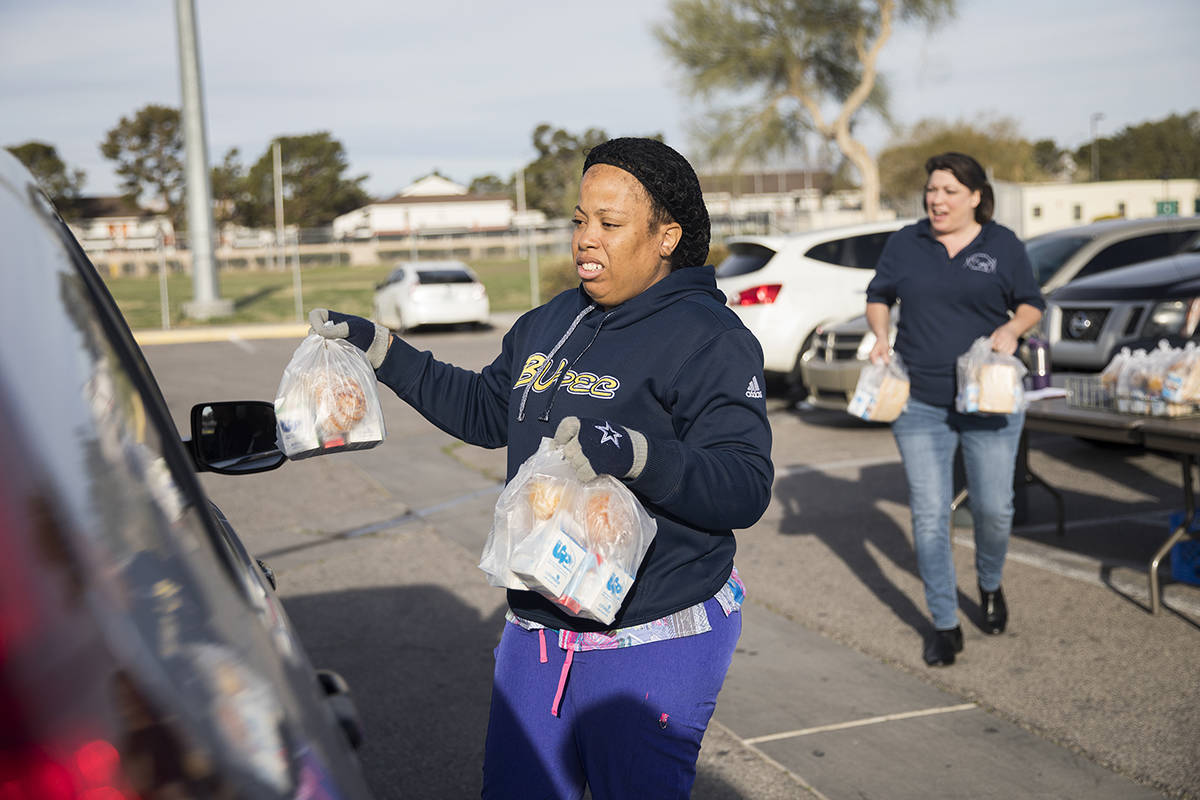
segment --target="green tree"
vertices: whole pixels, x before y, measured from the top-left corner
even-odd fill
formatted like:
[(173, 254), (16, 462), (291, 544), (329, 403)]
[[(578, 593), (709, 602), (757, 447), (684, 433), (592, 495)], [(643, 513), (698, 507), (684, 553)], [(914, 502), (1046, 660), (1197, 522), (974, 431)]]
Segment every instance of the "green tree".
[[(1111, 180), (1181, 178), (1200, 178), (1200, 110), (1184, 114), (1172, 114), (1164, 119), (1126, 127), (1114, 136), (1100, 139), (1097, 143), (1100, 180)], [(1088, 142), (1073, 154), (1078, 164), (1090, 174), (1092, 144)]]
[(120, 178), (124, 195), (133, 203), (140, 204), (144, 194), (163, 204), (177, 230), (182, 226), (184, 215), (183, 197), (184, 179), (183, 149), (184, 145), (180, 111), (171, 107), (149, 104), (136, 112), (132, 117), (122, 117), (116, 126), (109, 131), (100, 147), (101, 154), (116, 163), (116, 173)]
[(237, 220), (249, 201), (249, 195), (246, 185), (246, 170), (240, 160), (240, 150), (235, 147), (227, 152), (221, 164), (211, 167), (211, 184), (214, 222), (218, 227)]
[(493, 173), (472, 178), (468, 188), (469, 194), (505, 194), (512, 195), (514, 190), (514, 181), (511, 177), (506, 181)]
[(954, 13), (955, 0), (670, 0), (671, 20), (654, 30), (670, 58), (682, 68), (690, 91), (709, 100), (725, 93), (741, 94), (756, 87), (763, 93), (755, 103), (718, 112), (705, 137), (712, 155), (733, 155), (736, 162), (747, 156), (763, 157), (796, 144), (809, 129), (834, 142), (860, 174), (865, 216), (875, 218), (879, 207), (879, 179), (877, 165), (864, 144), (853, 136), (853, 122), (865, 107), (887, 116), (887, 93), (877, 69), (879, 55), (898, 21), (920, 21), (931, 26)]
[(85, 178), (85, 172), (78, 169), (70, 170), (58, 154), (54, 146), (36, 141), (31, 141), (18, 145), (5, 148), (26, 166), (42, 189), (52, 201), (63, 217), (70, 217), (77, 204)]
[(1010, 118), (993, 118), (970, 123), (961, 121), (953, 123), (932, 119), (922, 120), (896, 137), (880, 154), (878, 159), (882, 197), (895, 205), (901, 205), (919, 198), (926, 179), (924, 165), (929, 156), (949, 151), (966, 153), (976, 158), (994, 180), (1022, 182), (1046, 179), (1047, 175), (1035, 159), (1035, 145), (1021, 136), (1016, 122)]
[[(303, 227), (316, 227), (330, 224), (335, 217), (369, 203), (371, 198), (361, 185), (367, 178), (367, 174), (352, 178), (344, 177), (349, 165), (344, 146), (327, 131), (296, 136), (282, 136), (275, 139), (281, 145), (281, 166), (285, 222)], [(245, 180), (245, 201), (237, 205), (237, 221), (251, 227), (269, 227), (274, 224), (274, 159), (272, 147), (268, 146), (265, 152), (250, 168)]]
[(1034, 160), (1040, 170), (1050, 177), (1057, 179), (1066, 179), (1073, 175), (1075, 167), (1075, 162), (1070, 153), (1060, 147), (1051, 139), (1042, 139), (1033, 143), (1034, 150), (1033, 154)]
[(543, 211), (550, 219), (570, 216), (576, 204), (582, 168), (588, 151), (609, 138), (603, 129), (591, 128), (579, 135), (542, 123), (533, 131), (532, 138), (538, 157), (524, 168), (526, 207)]

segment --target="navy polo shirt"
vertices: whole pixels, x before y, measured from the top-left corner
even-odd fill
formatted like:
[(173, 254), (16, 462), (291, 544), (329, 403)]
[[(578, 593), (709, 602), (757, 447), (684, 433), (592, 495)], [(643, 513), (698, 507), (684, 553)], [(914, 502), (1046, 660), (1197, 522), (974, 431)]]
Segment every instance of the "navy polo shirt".
[(932, 405), (953, 406), (956, 392), (956, 360), (980, 336), (987, 336), (1010, 319), (1009, 313), (1024, 303), (1044, 311), (1045, 305), (1023, 242), (1009, 229), (994, 222), (985, 223), (976, 238), (952, 259), (943, 245), (935, 239), (928, 218), (900, 230), (890, 237), (876, 267), (876, 273), (867, 289), (867, 302), (901, 303), (895, 348), (909, 371), (912, 397)]

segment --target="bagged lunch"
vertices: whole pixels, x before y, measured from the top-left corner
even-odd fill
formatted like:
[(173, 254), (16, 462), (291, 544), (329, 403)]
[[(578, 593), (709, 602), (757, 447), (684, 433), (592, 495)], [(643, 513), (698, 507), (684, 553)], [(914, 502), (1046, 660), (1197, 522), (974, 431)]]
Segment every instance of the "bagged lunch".
[(385, 436), (385, 427), (373, 370), (361, 351), (344, 339), (329, 339), (311, 332), (299, 345), (285, 369), (275, 399), (278, 448), (290, 459), (295, 460), (333, 452), (371, 448), (381, 443)]
[(885, 364), (868, 363), (860, 373), (854, 394), (847, 408), (849, 414), (870, 421), (890, 422), (896, 419), (906, 406), (909, 395), (909, 377), (902, 360), (898, 354), (893, 354), (889, 363)]
[(479, 565), (493, 586), (537, 591), (571, 614), (609, 624), (614, 620), (636, 578), (637, 571), (655, 535), (657, 525), (626, 486), (612, 476), (602, 475), (583, 484), (550, 438), (543, 438), (538, 450), (520, 468), (498, 499), (493, 524)]
[(992, 351), (990, 337), (979, 337), (968, 350), (957, 358), (958, 391), (956, 397), (956, 410), (962, 413), (1013, 413), (1024, 407), (1023, 379), (1027, 370), (1017, 357)]

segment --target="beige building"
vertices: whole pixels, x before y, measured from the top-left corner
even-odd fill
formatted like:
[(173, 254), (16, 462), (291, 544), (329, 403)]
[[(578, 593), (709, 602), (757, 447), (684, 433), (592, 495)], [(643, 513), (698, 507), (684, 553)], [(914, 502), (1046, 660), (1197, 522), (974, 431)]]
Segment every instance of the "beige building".
[(1022, 238), (1108, 218), (1142, 218), (1158, 216), (1191, 216), (1200, 214), (1200, 181), (1193, 179), (1149, 180), (1107, 181), (1089, 183), (1038, 183), (1020, 184), (998, 181), (994, 185), (996, 204), (995, 217), (997, 221), (1011, 228)]
[(334, 239), (361, 239), (443, 231), (506, 231), (513, 227), (516, 212), (512, 200), (505, 194), (471, 195), (464, 186), (436, 174), (421, 178), (391, 198), (375, 202), (337, 217), (332, 223)]

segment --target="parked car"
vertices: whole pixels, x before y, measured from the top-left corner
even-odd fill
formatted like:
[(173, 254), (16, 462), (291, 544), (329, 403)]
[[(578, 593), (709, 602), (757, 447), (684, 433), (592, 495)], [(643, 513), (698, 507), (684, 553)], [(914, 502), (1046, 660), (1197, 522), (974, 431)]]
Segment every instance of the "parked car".
[(390, 329), (399, 332), (427, 324), (472, 323), (483, 326), (489, 323), (490, 308), (486, 289), (475, 274), (467, 265), (457, 261), (432, 261), (416, 263), (401, 263), (390, 273), (386, 280), (377, 285), (374, 300), (374, 320)]
[(208, 499), (195, 473), (199, 469), (240, 476), (279, 467), (272, 403), (250, 401), (201, 403), (191, 410), (191, 439), (181, 439), (150, 369), (98, 273), (30, 175), (9, 153), (0, 153), (0, 227), (5, 245), (0, 268), (0, 291), (13, 326), (0, 341), (0, 796), (7, 800), (217, 797), (291, 800), (298, 797), (355, 799), (370, 797), (352, 746), (359, 738), (357, 716), (340, 677), (313, 669), (284, 612), (267, 569), (249, 556), (227, 519)]
[[(1078, 279), (1184, 250), (1200, 240), (1200, 218), (1161, 217), (1157, 218), (1103, 221), (1046, 233), (1029, 239), (1025, 244), (1044, 296)], [(844, 409), (853, 395), (861, 369), (876, 341), (863, 314), (843, 322), (824, 326), (804, 355), (801, 368), (803, 384), (809, 388), (808, 402), (819, 407)], [(1059, 364), (1058, 354), (1051, 346), (1051, 366)], [(1044, 338), (1048, 329), (1044, 319), (1038, 330)], [(894, 342), (897, 315), (894, 307), (892, 336)]]
[(801, 356), (808, 348), (818, 327), (845, 319), (861, 309), (865, 290), (888, 237), (911, 220), (895, 220), (778, 236), (737, 236), (726, 240), (729, 254), (716, 269), (717, 285), (725, 294), (731, 307), (762, 344), (766, 375), (775, 380), (782, 378), (793, 391), (801, 391)]
[(1046, 324), (1054, 368), (1075, 371), (1097, 371), (1103, 369), (1122, 347), (1152, 349), (1163, 339), (1175, 347), (1197, 337), (1200, 320), (1200, 252), (1199, 248), (1189, 252), (1146, 262), (1075, 281), (1054, 293), (1047, 307)]

